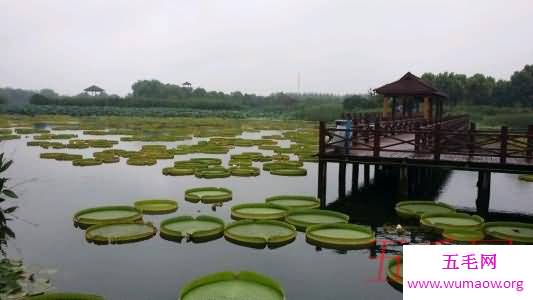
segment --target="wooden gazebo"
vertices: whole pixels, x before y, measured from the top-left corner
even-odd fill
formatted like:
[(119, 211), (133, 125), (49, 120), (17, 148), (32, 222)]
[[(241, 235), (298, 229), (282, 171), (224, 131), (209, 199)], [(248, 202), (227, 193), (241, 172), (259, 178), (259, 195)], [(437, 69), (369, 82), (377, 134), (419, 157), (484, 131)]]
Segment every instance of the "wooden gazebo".
[(409, 72), (398, 80), (375, 89), (375, 92), (384, 96), (383, 117), (395, 120), (400, 113), (401, 117), (411, 117), (415, 115), (423, 116), (429, 122), (436, 120), (441, 120), (443, 115), (443, 101), (448, 98), (447, 94), (431, 86), (430, 84)]
[(86, 92), (90, 95), (94, 96), (99, 95), (105, 91), (105, 90), (95, 85), (93, 85), (83, 90)]

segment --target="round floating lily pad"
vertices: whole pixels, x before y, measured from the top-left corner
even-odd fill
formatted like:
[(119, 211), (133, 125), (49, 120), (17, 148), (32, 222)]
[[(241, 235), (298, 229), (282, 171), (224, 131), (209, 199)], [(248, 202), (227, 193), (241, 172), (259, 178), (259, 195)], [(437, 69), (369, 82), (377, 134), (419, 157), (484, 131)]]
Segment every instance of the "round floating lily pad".
[[(289, 169), (298, 168), (303, 166), (303, 163), (299, 161), (290, 161), (286, 160), (288, 161), (278, 161), (268, 162), (263, 164), (263, 170), (267, 171), (271, 171), (275, 169)], [(276, 159), (274, 156), (272, 158)]]
[(225, 178), (231, 176), (231, 172), (229, 170), (222, 168), (205, 168), (207, 169), (202, 169), (198, 170), (195, 172), (195, 176), (199, 178), (211, 179), (218, 178)]
[(96, 295), (87, 294), (73, 293), (45, 293), (40, 295), (32, 296), (26, 298), (24, 299), (39, 300), (104, 300), (104, 298), (100, 296)]
[(533, 182), (533, 174), (529, 175), (520, 175), (519, 178), (520, 180), (529, 182)]
[(171, 167), (167, 167), (168, 168), (164, 168), (162, 171), (163, 174), (169, 176), (181, 176), (194, 175), (195, 171), (194, 169), (181, 168)]
[(224, 222), (218, 218), (210, 216), (201, 215), (196, 218), (189, 216), (180, 216), (162, 221), (160, 227), (160, 233), (163, 238), (174, 240), (180, 240), (185, 237), (190, 238), (194, 241), (206, 241), (218, 238), (223, 234), (224, 228)]
[(140, 200), (135, 202), (134, 205), (136, 209), (145, 214), (165, 214), (174, 212), (178, 209), (178, 205), (176, 201), (172, 200), (162, 199), (150, 199), (148, 200)]
[(134, 242), (149, 239), (157, 233), (157, 229), (150, 223), (130, 222), (124, 223), (113, 223), (94, 225), (88, 228), (85, 234), (86, 240), (99, 244), (116, 244)]
[(88, 159), (81, 159), (72, 161), (72, 164), (75, 166), (93, 166), (100, 165), (104, 162), (102, 160), (90, 158), (86, 158)]
[(476, 215), (471, 215), (463, 213), (433, 213), (422, 215), (420, 222), (423, 226), (439, 231), (443, 231), (455, 229), (472, 229), (470, 230), (480, 229), (484, 222), (483, 218)]
[(302, 231), (306, 230), (308, 226), (320, 224), (347, 223), (349, 220), (349, 216), (345, 214), (333, 211), (328, 210), (312, 209), (296, 209), (289, 211), (286, 217), (286, 221), (291, 224), (295, 226), (298, 230)]
[(208, 165), (220, 165), (222, 164), (222, 160), (217, 158), (191, 158), (190, 161), (195, 162), (197, 162)]
[(401, 258), (392, 258), (389, 262), (387, 266), (386, 273), (388, 282), (396, 288), (402, 289), (403, 287), (403, 258), (399, 257)]
[(132, 157), (127, 160), (127, 164), (129, 165), (138, 166), (148, 166), (155, 165), (157, 162), (157, 160), (152, 158), (145, 157), (141, 158)]
[(231, 218), (238, 220), (242, 219), (265, 220), (283, 220), (288, 212), (288, 209), (282, 206), (277, 205), (268, 203), (246, 203), (244, 204), (236, 205), (231, 208)]
[(306, 176), (307, 174), (307, 170), (303, 168), (291, 168), (289, 169), (271, 169), (270, 174), (274, 175), (283, 176)]
[(275, 196), (265, 199), (266, 202), (282, 206), (288, 208), (316, 208), (320, 207), (320, 202), (316, 198), (311, 196), (291, 195), (282, 195), (278, 196)]
[(511, 241), (514, 243), (533, 244), (533, 224), (516, 222), (488, 222), (484, 224), (483, 228), (486, 235), (492, 238), (507, 241)]
[(234, 167), (229, 169), (231, 170), (230, 171), (232, 176), (243, 177), (253, 177), (258, 176), (260, 175), (260, 171), (259, 168), (253, 167)]
[(231, 159), (228, 164), (229, 166), (234, 167), (251, 167), (253, 163), (253, 161), (248, 159)]
[(81, 210), (74, 215), (74, 223), (79, 226), (84, 227), (92, 225), (105, 223), (128, 222), (136, 221), (142, 219), (142, 214), (138, 210), (133, 207), (129, 206), (105, 206), (101, 207), (98, 207)]
[(240, 220), (227, 225), (224, 234), (226, 239), (237, 244), (261, 249), (266, 247), (273, 248), (279, 247), (287, 244), (293, 241), (296, 236), (296, 231), (295, 227), (284, 222), (273, 220)]
[(376, 242), (374, 233), (370, 227), (361, 225), (342, 223), (336, 223), (332, 224), (320, 224), (307, 227), (306, 234), (306, 240), (312, 244), (329, 248), (344, 249), (351, 249), (362, 248), (374, 245)]
[(209, 165), (201, 161), (193, 161), (189, 160), (187, 161), (178, 161), (174, 162), (174, 166), (175, 168), (192, 169), (197, 170), (207, 168)]
[(197, 279), (189, 283), (182, 288), (179, 300), (186, 300), (231, 299), (240, 300), (238, 299), (277, 300), (284, 300), (285, 296), (283, 291), (279, 284), (266, 276), (250, 272), (243, 271), (239, 273), (225, 272), (211, 274)]
[(469, 243), (474, 242), (481, 241), (484, 239), (485, 235), (483, 231), (481, 230), (470, 230), (452, 229), (448, 229), (450, 230), (445, 230), (442, 235), (446, 239), (452, 242), (457, 243)]
[(190, 189), (185, 191), (185, 200), (195, 203), (200, 202), (208, 204), (215, 203), (223, 202), (232, 200), (232, 191), (228, 189), (215, 187), (205, 187), (201, 188), (196, 188)]
[(396, 204), (395, 209), (398, 215), (403, 218), (414, 218), (419, 219), (423, 214), (434, 213), (451, 213), (456, 212), (454, 208), (446, 204), (438, 202), (426, 201), (403, 201)]

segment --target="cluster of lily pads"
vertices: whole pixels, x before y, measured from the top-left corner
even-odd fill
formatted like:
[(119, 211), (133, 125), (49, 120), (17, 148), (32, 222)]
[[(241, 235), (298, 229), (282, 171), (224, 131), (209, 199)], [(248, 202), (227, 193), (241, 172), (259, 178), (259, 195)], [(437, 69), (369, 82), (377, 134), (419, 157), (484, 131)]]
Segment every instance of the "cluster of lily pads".
[(442, 234), (443, 238), (455, 243), (481, 243), (486, 240), (497, 241), (501, 241), (502, 243), (529, 244), (533, 243), (533, 224), (514, 222), (486, 222), (479, 216), (456, 212), (455, 208), (444, 203), (425, 201), (404, 201), (397, 203), (395, 208), (398, 215), (403, 218), (410, 219), (419, 220), (421, 226)]

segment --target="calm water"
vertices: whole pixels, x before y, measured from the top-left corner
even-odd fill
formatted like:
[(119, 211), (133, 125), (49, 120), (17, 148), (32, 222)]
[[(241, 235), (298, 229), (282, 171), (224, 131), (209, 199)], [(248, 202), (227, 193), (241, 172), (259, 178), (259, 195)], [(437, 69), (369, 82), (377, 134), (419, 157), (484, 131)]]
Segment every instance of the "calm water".
[[(225, 270), (249, 270), (265, 274), (280, 282), (286, 292), (287, 299), (401, 299), (401, 294), (386, 283), (373, 280), (378, 276), (378, 263), (369, 250), (341, 252), (316, 248), (306, 243), (304, 236), (301, 232), (293, 243), (277, 249), (256, 250), (232, 244), (223, 238), (202, 244), (176, 243), (164, 240), (157, 236), (149, 240), (133, 244), (102, 246), (86, 243), (82, 230), (73, 227), (72, 216), (78, 210), (94, 206), (118, 204), (132, 204), (136, 200), (146, 198), (171, 198), (179, 201), (179, 209), (175, 214), (160, 216), (145, 216), (145, 220), (158, 224), (161, 220), (177, 214), (214, 214), (230, 222), (230, 206), (241, 203), (262, 202), (266, 197), (281, 194), (316, 194), (317, 171), (316, 164), (306, 163), (307, 177), (277, 177), (265, 172), (255, 178), (198, 179), (192, 176), (182, 177), (169, 177), (161, 175), (161, 168), (172, 165), (172, 160), (160, 160), (157, 165), (148, 167), (127, 166), (123, 158), (120, 163), (83, 168), (73, 167), (71, 163), (39, 159), (39, 152), (50, 151), (24, 145), (31, 137), (19, 140), (2, 142), (0, 148), (10, 158), (16, 160), (7, 175), (12, 178), (11, 184), (20, 184), (15, 189), (19, 195), (17, 215), (22, 219), (10, 223), (18, 237), (9, 243), (8, 254), (13, 258), (22, 257), (26, 263), (59, 270), (51, 279), (58, 290), (85, 292), (99, 294), (109, 299), (177, 299), (181, 286), (198, 276)], [(494, 175), (493, 179), (491, 209), (533, 213), (533, 185), (518, 181), (515, 175)], [(472, 207), (475, 202), (475, 173), (455, 171), (445, 182), (437, 199), (460, 207)], [(336, 164), (329, 164), (327, 193), (329, 208), (351, 213), (353, 223), (369, 223), (368, 213), (362, 211), (365, 201), (371, 202), (372, 194), (364, 196), (365, 200), (352, 199), (337, 201)], [(184, 191), (190, 187), (219, 186), (233, 189), (234, 199), (213, 212), (208, 205), (189, 203), (183, 200)], [(392, 214), (390, 205), (379, 205), (380, 199), (374, 199), (372, 207), (377, 219), (386, 219)], [(121, 142), (116, 148), (137, 150), (144, 142)], [(243, 137), (254, 138), (276, 131), (263, 131), (259, 133), (245, 133)], [(89, 157), (97, 149), (71, 150), (70, 153), (82, 153)], [(258, 149), (236, 147), (229, 154)], [(206, 155), (176, 156), (176, 160), (194, 157), (206, 157)], [(207, 155), (220, 158), (227, 162), (229, 155)], [(173, 146), (179, 143), (151, 143)], [(119, 137), (105, 137), (112, 140)], [(195, 140), (180, 143), (194, 143)]]

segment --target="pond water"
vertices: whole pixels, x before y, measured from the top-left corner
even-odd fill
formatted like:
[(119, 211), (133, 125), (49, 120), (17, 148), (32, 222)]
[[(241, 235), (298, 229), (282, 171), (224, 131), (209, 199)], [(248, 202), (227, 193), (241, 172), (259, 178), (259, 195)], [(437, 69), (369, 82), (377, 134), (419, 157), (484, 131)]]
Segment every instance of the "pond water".
[[(295, 242), (279, 248), (258, 250), (233, 244), (223, 238), (205, 243), (178, 243), (165, 240), (158, 235), (148, 240), (131, 244), (99, 246), (86, 242), (83, 231), (73, 226), (72, 217), (78, 210), (101, 205), (132, 205), (135, 200), (161, 198), (177, 199), (179, 206), (178, 212), (161, 216), (146, 215), (144, 219), (158, 226), (161, 220), (177, 215), (210, 214), (230, 222), (230, 206), (238, 204), (263, 201), (270, 196), (285, 194), (317, 195), (317, 164), (304, 163), (309, 175), (302, 177), (290, 177), (274, 176), (265, 171), (258, 177), (232, 177), (221, 179), (199, 179), (192, 176), (162, 176), (161, 169), (172, 165), (172, 160), (159, 160), (156, 165), (141, 167), (127, 165), (124, 158), (119, 163), (88, 167), (73, 167), (70, 162), (40, 159), (38, 153), (55, 151), (26, 146), (26, 142), (32, 140), (31, 136), (0, 143), (0, 151), (15, 161), (7, 174), (20, 197), (16, 202), (18, 219), (10, 223), (18, 238), (9, 242), (8, 253), (11, 258), (23, 258), (25, 262), (59, 270), (51, 279), (57, 290), (84, 292), (98, 294), (110, 299), (177, 299), (181, 287), (194, 278), (214, 272), (248, 270), (267, 275), (279, 282), (285, 290), (287, 299), (380, 299), (387, 300), (402, 299), (402, 294), (389, 285), (378, 272), (379, 263), (374, 250), (338, 251), (318, 248), (307, 243), (303, 233), (298, 233)], [(491, 209), (533, 213), (533, 185), (518, 181), (515, 175), (493, 175)], [(436, 197), (443, 202), (462, 207), (474, 207), (476, 174), (469, 172), (453, 172), (445, 181)], [(369, 215), (352, 208), (357, 199), (337, 200), (337, 166), (331, 163), (328, 167), (328, 183), (327, 187), (328, 207), (351, 215), (351, 223), (368, 224)], [(213, 211), (211, 205), (183, 201), (186, 188), (214, 186), (229, 188), (233, 191), (233, 200)], [(220, 157), (226, 165), (230, 155), (246, 151), (257, 151), (256, 147), (237, 147), (225, 155), (208, 155), (196, 154), (176, 156), (175, 160), (197, 157)], [(195, 143), (198, 139), (169, 143), (121, 142), (115, 148), (138, 150), (144, 144), (165, 144), (169, 146)], [(382, 206), (375, 198), (375, 220), (386, 219), (391, 215), (391, 206)], [(243, 133), (244, 138), (258, 138), (263, 135), (280, 133), (276, 131), (263, 131), (258, 133)], [(96, 149), (67, 149), (68, 153), (79, 153), (89, 157)], [(79, 131), (61, 131), (61, 133), (77, 133), (82, 138), (103, 138), (81, 135)]]

